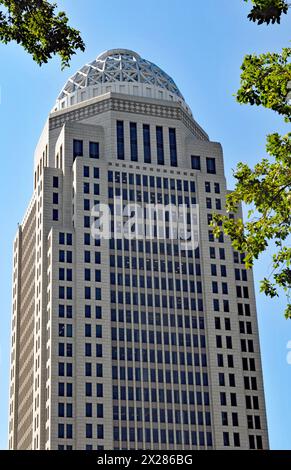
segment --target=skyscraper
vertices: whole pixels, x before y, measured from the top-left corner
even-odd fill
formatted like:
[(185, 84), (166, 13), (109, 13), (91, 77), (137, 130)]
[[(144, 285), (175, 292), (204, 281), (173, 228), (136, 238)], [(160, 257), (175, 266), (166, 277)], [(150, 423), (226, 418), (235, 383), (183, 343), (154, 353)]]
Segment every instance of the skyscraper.
[[(14, 244), (13, 301), (9, 434), (9, 449), (267, 449), (268, 439), (254, 289), (252, 272), (245, 269), (242, 255), (234, 251), (227, 238), (214, 239), (210, 223), (213, 211), (223, 213), (227, 191), (221, 145), (210, 141), (206, 133), (197, 123), (174, 81), (157, 66), (129, 50), (117, 49), (103, 53), (68, 80), (49, 116), (35, 152), (33, 196), (23, 221), (19, 226)], [(149, 205), (198, 207), (196, 223), (198, 237), (186, 248), (178, 237), (169, 237), (173, 217), (166, 211), (163, 216), (164, 236), (158, 236), (156, 223), (152, 236), (129, 237), (116, 234), (116, 199), (124, 206), (131, 204), (125, 218), (127, 222), (134, 204), (143, 210)], [(101, 229), (100, 217), (103, 206), (113, 214), (109, 224), (111, 237), (93, 237), (92, 226)], [(186, 208), (186, 228), (190, 213)]]

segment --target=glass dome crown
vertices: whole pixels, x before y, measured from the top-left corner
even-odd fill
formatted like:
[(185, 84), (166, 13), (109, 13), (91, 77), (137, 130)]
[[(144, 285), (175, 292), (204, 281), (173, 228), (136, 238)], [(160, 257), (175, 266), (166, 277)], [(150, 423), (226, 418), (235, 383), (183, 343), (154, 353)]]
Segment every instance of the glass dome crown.
[(110, 91), (165, 100), (179, 101), (186, 110), (190, 113), (183, 96), (172, 78), (156, 65), (151, 62), (140, 57), (140, 55), (133, 51), (125, 49), (112, 49), (101, 54), (92, 62), (84, 66), (69, 79), (62, 90), (57, 100), (55, 110), (62, 109), (94, 97), (99, 96)]

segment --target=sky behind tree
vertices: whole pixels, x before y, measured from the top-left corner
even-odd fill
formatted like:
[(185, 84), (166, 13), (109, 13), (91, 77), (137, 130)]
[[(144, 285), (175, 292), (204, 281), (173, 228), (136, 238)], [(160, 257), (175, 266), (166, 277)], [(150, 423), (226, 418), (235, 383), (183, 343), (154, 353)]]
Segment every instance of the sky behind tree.
[[(22, 219), (32, 193), (33, 183), (33, 157), (35, 147), (46, 119), (61, 89), (70, 75), (105, 50), (115, 48), (128, 48), (136, 51), (143, 57), (155, 63), (173, 77), (191, 108), (194, 117), (209, 135), (211, 140), (221, 142), (224, 150), (225, 171), (229, 189), (233, 187), (232, 170), (240, 160), (253, 165), (265, 155), (266, 134), (274, 132), (287, 133), (289, 127), (271, 111), (239, 105), (232, 96), (239, 87), (240, 66), (245, 54), (280, 50), (289, 44), (291, 15), (283, 17), (281, 25), (267, 26), (258, 26), (248, 21), (247, 17), (250, 7), (241, 0), (207, 0), (200, 2), (189, 0), (166, 0), (139, 2), (132, 0), (99, 2), (95, 0), (63, 0), (57, 2), (70, 18), (70, 24), (81, 31), (87, 47), (85, 53), (79, 53), (73, 58), (70, 68), (62, 72), (57, 58), (40, 68), (22, 48), (14, 44), (0, 46), (1, 68), (1, 93), (0, 116), (1, 141), (0, 230), (0, 291), (1, 305), (0, 330), (0, 448), (7, 448), (11, 294), (12, 247), (17, 225)], [(291, 338), (291, 321), (285, 321), (283, 314), (285, 303), (284, 297), (271, 301), (258, 292), (259, 280), (264, 277), (271, 264), (270, 253), (262, 255), (254, 270), (257, 294), (257, 302), (270, 439), (272, 449), (291, 449), (290, 423), (291, 419), (290, 393), (291, 385), (291, 366), (287, 362), (287, 345)]]

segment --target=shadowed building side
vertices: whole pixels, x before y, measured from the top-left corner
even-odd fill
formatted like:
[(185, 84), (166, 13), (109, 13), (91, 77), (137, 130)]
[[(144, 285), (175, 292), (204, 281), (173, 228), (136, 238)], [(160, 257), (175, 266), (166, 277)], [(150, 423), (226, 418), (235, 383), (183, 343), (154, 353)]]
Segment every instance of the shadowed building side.
[(33, 408), (34, 352), (35, 286), (36, 231), (35, 201), (30, 208), (24, 222), (19, 228), (14, 244), (13, 292), (12, 342), (11, 361), (10, 409), (13, 419), (10, 423), (9, 431), (12, 437), (12, 447), (21, 450), (32, 449)]

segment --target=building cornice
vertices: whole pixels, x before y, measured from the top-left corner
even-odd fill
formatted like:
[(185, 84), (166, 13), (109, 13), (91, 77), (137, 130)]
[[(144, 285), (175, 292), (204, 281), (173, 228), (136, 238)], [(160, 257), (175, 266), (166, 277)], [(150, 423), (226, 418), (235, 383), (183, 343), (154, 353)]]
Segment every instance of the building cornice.
[(163, 101), (129, 96), (110, 92), (101, 97), (95, 98), (63, 110), (51, 113), (49, 120), (49, 129), (52, 130), (63, 126), (65, 123), (86, 120), (96, 115), (111, 111), (139, 114), (166, 119), (180, 120), (198, 139), (208, 141), (209, 137), (201, 127), (185, 112), (180, 104), (175, 102), (167, 104)]

